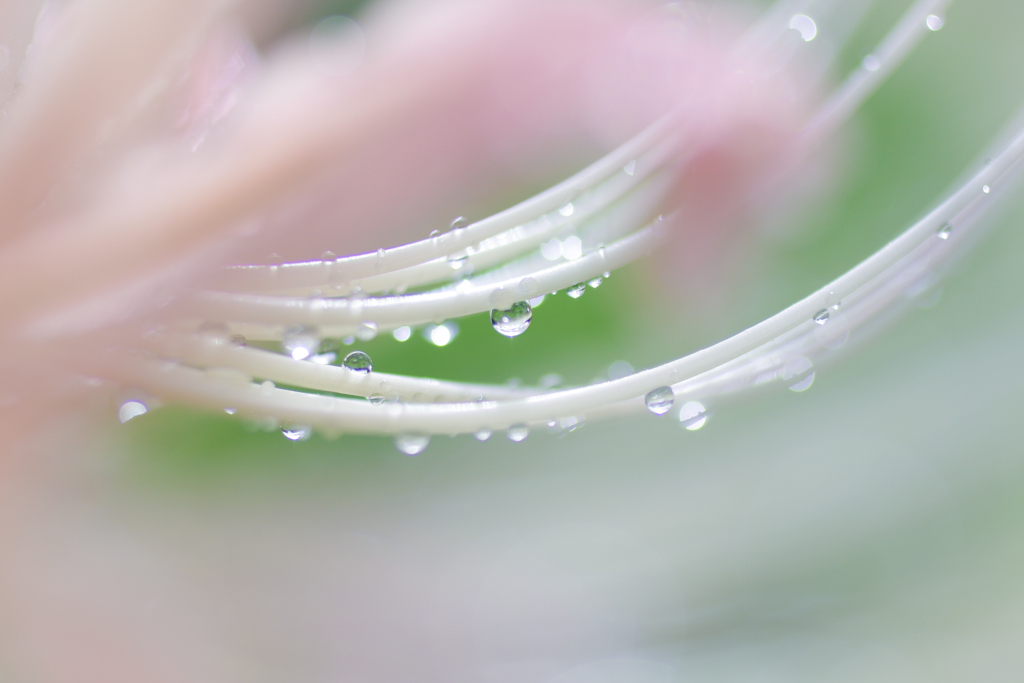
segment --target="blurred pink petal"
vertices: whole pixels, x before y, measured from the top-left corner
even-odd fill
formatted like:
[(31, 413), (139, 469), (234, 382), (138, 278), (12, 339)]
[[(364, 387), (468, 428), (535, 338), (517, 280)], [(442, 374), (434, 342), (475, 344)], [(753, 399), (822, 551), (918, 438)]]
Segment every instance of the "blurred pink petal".
[[(312, 57), (305, 44), (285, 45), (259, 62), (220, 3), (82, 0), (58, 30), (64, 38), (41, 55), (0, 139), (0, 305), (7, 319), (0, 340), (5, 386), (4, 428), (12, 435), (35, 431), (37, 422), (65, 412), (89, 390), (70, 370), (85, 367), (113, 341), (138, 332), (139, 321), (155, 319), (173, 287), (213, 282), (223, 264), (263, 261), (272, 251), (287, 259), (317, 258), (322, 252), (353, 253), (424, 237), (463, 210), (501, 197), (504, 186), (552, 182), (676, 107), (682, 132), (678, 189), (664, 208), (678, 211), (684, 235), (722, 234), (801, 124), (807, 92), (757, 64), (737, 63), (730, 53), (734, 28), (680, 27), (631, 4), (588, 0), (396, 3), (367, 17), (363, 59), (357, 68), (323, 69), (324, 59), (352, 59), (344, 43)], [(12, 513), (33, 514), (49, 505), (45, 468), (7, 453), (3, 460), (7, 481), (27, 484), (19, 494), (5, 498), (4, 546), (25, 559), (7, 566), (2, 575), (6, 618), (23, 626), (18, 633), (19, 666), (44, 681), (215, 680), (225, 653), (195, 630), (193, 606), (175, 618), (155, 619), (139, 606), (139, 581), (159, 580), (160, 570), (137, 558), (135, 581), (110, 581), (102, 572), (78, 574), (56, 595), (36, 570), (54, 567), (53, 549), (35, 547)]]

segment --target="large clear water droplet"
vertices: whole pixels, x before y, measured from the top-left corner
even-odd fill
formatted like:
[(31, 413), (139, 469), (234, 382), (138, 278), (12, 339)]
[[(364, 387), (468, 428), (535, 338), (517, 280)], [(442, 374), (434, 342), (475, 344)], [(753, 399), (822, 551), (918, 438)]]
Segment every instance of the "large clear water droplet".
[(570, 287), (566, 289), (567, 294), (572, 298), (577, 299), (585, 293), (587, 284), (585, 283), (579, 283)]
[(823, 325), (827, 323), (830, 317), (829, 309), (823, 309), (814, 314), (813, 321), (819, 325)]
[(119, 420), (122, 424), (140, 415), (145, 414), (148, 410), (147, 406), (139, 400), (130, 400), (125, 402), (119, 407), (118, 414)]
[(952, 227), (950, 223), (944, 223), (937, 231), (936, 235), (941, 239), (946, 240), (951, 235)]
[(707, 415), (704, 405), (696, 401), (691, 401), (684, 404), (680, 410), (679, 419), (681, 426), (690, 431), (695, 431), (703, 427), (707, 419)]
[(672, 407), (674, 402), (674, 393), (671, 387), (664, 386), (653, 390), (646, 395), (645, 402), (648, 410), (655, 415), (663, 415), (669, 411)]
[(372, 371), (372, 362), (370, 356), (364, 352), (360, 351), (353, 351), (346, 356), (343, 361), (343, 366), (351, 370), (361, 373), (368, 373)]
[(520, 301), (513, 304), (510, 308), (504, 310), (496, 309), (491, 310), (491, 324), (498, 333), (508, 337), (515, 337), (526, 331), (532, 321), (532, 308), (528, 301)]
[(603, 282), (603, 277), (598, 277), (588, 281), (588, 285), (592, 288), (596, 288), (600, 287)]
[(317, 353), (322, 343), (318, 332), (314, 327), (300, 326), (293, 326), (285, 330), (282, 343), (284, 349), (294, 360), (303, 360)]
[(305, 426), (291, 426), (281, 428), (282, 435), (289, 440), (294, 441), (306, 440), (311, 437), (312, 431), (311, 427)]
[(507, 438), (514, 442), (522, 442), (529, 436), (529, 429), (527, 425), (521, 423), (509, 427), (507, 431)]
[(397, 449), (404, 454), (410, 456), (414, 456), (424, 452), (430, 441), (430, 436), (426, 435), (408, 434), (401, 434), (396, 436), (394, 441)]
[(488, 429), (481, 429), (474, 433), (474, 438), (479, 441), (483, 442), (489, 440), (492, 435), (492, 431)]
[(802, 392), (810, 388), (813, 383), (815, 375), (812, 362), (804, 356), (797, 356), (787, 361), (782, 369), (782, 377), (786, 382), (796, 380), (788, 387), (795, 392)]

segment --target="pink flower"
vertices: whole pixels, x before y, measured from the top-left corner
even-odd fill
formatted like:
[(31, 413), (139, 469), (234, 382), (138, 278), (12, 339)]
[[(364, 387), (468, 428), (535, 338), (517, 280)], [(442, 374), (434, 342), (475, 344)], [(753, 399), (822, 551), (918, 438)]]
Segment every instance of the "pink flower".
[(35, 2), (10, 3), (0, 16), (9, 34), (6, 117), (0, 132), (0, 350), (6, 451), (0, 477), (19, 496), (5, 497), (3, 546), (25, 554), (0, 577), (0, 598), (9, 622), (20, 625), (10, 642), (16, 665), (30, 678), (51, 681), (208, 681), (227, 655), (204, 641), (195, 623), (148, 617), (131, 595), (148, 570), (135, 573), (128, 587), (80, 575), (56, 595), (29, 570), (57, 561), (25, 537), (18, 515), (48, 499), (49, 474), (13, 464), (16, 440), (88, 398), (80, 377), (104, 361), (108, 345), (132, 339), (167, 316), (165, 305), (178, 289), (216, 284), (223, 265), (264, 262), (272, 252), (285, 260), (317, 259), (322, 252), (359, 253), (421, 237), (458, 215), (508, 198), (506, 188), (550, 183), (627, 138), (667, 112), (674, 111), (679, 132), (678, 186), (665, 200), (664, 211), (678, 211), (684, 247), (663, 262), (674, 269), (679, 254), (711, 255), (713, 243), (728, 240), (736, 220), (803, 123), (808, 93), (798, 80), (733, 51), (740, 22), (717, 14), (713, 21), (685, 20), (622, 1), (524, 0), (396, 3), (372, 10), (359, 33), (347, 25), (337, 38), (312, 43), (287, 37), (254, 50), (246, 39), (245, 19), (227, 2), (82, 0), (66, 7), (52, 4), (33, 22)]

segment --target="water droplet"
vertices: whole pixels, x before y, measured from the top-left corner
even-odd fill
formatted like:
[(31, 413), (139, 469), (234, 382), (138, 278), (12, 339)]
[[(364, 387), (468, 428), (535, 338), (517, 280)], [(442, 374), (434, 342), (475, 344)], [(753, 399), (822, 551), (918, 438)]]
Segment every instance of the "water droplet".
[(293, 426), (291, 427), (282, 427), (281, 431), (284, 437), (292, 441), (308, 440), (312, 433), (311, 427), (305, 426)]
[(334, 363), (337, 357), (336, 352), (326, 352), (328, 353), (318, 354), (310, 357), (308, 360), (316, 364), (325, 365), (330, 365)]
[(810, 360), (802, 356), (797, 356), (787, 361), (782, 369), (781, 375), (783, 380), (788, 381), (797, 380), (788, 387), (795, 392), (802, 392), (810, 388), (813, 383), (815, 374), (813, 370), (813, 365)]
[(488, 440), (492, 435), (492, 431), (487, 429), (481, 429), (474, 433), (474, 438), (479, 441), (483, 442)]
[(148, 409), (146, 405), (140, 401), (136, 400), (130, 400), (125, 402), (119, 407), (118, 414), (118, 418), (122, 424), (140, 415), (147, 413)]
[(260, 385), (261, 389), (261, 393), (265, 396), (270, 396), (273, 392), (276, 387), (275, 383), (270, 380), (265, 380)]
[(511, 307), (517, 300), (517, 296), (512, 292), (500, 286), (489, 295), (489, 301), (493, 309), (505, 309)]
[(936, 234), (940, 239), (946, 240), (950, 236), (952, 229), (951, 223), (944, 223), (938, 230)]
[(707, 415), (704, 405), (696, 401), (691, 401), (686, 403), (680, 408), (679, 419), (681, 426), (690, 431), (695, 431), (703, 427), (707, 419)]
[[(610, 271), (605, 271), (602, 276), (605, 280), (606, 279), (610, 278)], [(603, 246), (601, 249), (603, 250)]]
[(200, 324), (197, 330), (200, 335), (210, 339), (221, 340), (227, 340), (230, 336), (230, 331), (227, 325), (223, 322), (207, 321)]
[(372, 362), (370, 356), (364, 352), (360, 351), (353, 351), (346, 356), (343, 361), (344, 367), (360, 373), (368, 373), (372, 371)]
[(572, 202), (570, 202), (565, 205), (559, 209), (559, 212), (562, 216), (567, 217), (572, 215), (574, 211), (574, 207)]
[(634, 175), (636, 167), (636, 160), (632, 160), (626, 164), (623, 170), (627, 175), (632, 176)]
[(224, 408), (224, 412), (229, 415), (235, 415), (237, 411), (237, 409), (230, 407), (226, 407), (228, 408)]
[(546, 242), (541, 245), (541, 254), (546, 260), (553, 261), (558, 260), (562, 254), (562, 242), (557, 238), (553, 238), (547, 242)]
[(468, 253), (464, 250), (448, 255), (448, 265), (454, 270), (460, 270), (465, 267), (468, 259)]
[(378, 405), (384, 403), (385, 399), (384, 395), (377, 393), (369, 395), (367, 398), (371, 404)]
[(664, 386), (653, 390), (646, 395), (645, 402), (648, 410), (655, 415), (663, 415), (669, 411), (672, 407), (674, 402), (674, 393), (671, 387)]
[(428, 325), (423, 331), (424, 337), (430, 342), (436, 346), (443, 347), (452, 341), (457, 335), (459, 331), (458, 325), (453, 321), (448, 321), (440, 325)]
[(815, 314), (813, 318), (814, 322), (819, 325), (823, 325), (827, 323), (830, 317), (829, 309), (822, 309)]
[(439, 236), (440, 235), (440, 231), (436, 229), (432, 230), (429, 234), (429, 238), (432, 239)]
[(321, 260), (325, 263), (332, 263), (336, 260), (336, 256), (333, 252), (329, 251), (325, 251), (321, 256)]
[(862, 67), (869, 72), (877, 71), (881, 65), (880, 60), (875, 55), (869, 54), (862, 59)]
[(990, 188), (988, 185), (984, 185), (982, 189), (982, 191), (986, 194), (990, 193)]
[(797, 14), (790, 19), (789, 28), (798, 31), (805, 42), (809, 42), (815, 38), (817, 34), (817, 28), (813, 19), (807, 15)]
[(842, 347), (847, 342), (849, 335), (849, 326), (843, 314), (838, 311), (833, 311), (827, 325), (821, 327), (815, 328), (814, 335), (816, 342), (828, 349), (837, 349)]
[(560, 420), (559, 423), (560, 427), (567, 433), (574, 431), (583, 426), (585, 420), (583, 416), (569, 416)]
[(530, 298), (536, 296), (540, 291), (539, 285), (536, 279), (532, 277), (524, 277), (519, 283), (518, 288), (521, 295), (525, 298)]
[(235, 334), (230, 336), (229, 341), (230, 344), (237, 347), (247, 347), (247, 340), (244, 335), (239, 334)]
[(451, 221), (450, 225), (450, 229), (453, 230), (464, 228), (469, 223), (463, 216), (459, 216)]
[(944, 25), (945, 21), (943, 17), (935, 14), (931, 14), (926, 17), (925, 23), (928, 29), (932, 31), (939, 31)]
[(377, 324), (374, 322), (361, 322), (358, 328), (355, 336), (362, 341), (369, 341), (375, 338), (377, 334), (378, 328)]
[(632, 375), (634, 370), (630, 363), (624, 360), (619, 360), (609, 365), (608, 374), (609, 379), (614, 380), (620, 379)]
[(596, 288), (600, 287), (603, 282), (603, 277), (598, 277), (588, 281), (589, 287)]
[(393, 332), (393, 336), (397, 341), (402, 342), (407, 341), (411, 337), (412, 331), (411, 327), (407, 326), (403, 326), (395, 329)]
[(529, 436), (529, 429), (527, 425), (520, 423), (509, 427), (506, 434), (508, 439), (514, 442), (522, 442)]
[(582, 240), (577, 236), (571, 235), (562, 240), (560, 248), (561, 256), (570, 261), (578, 259), (582, 254)]
[(560, 385), (564, 381), (561, 375), (554, 373), (550, 373), (541, 377), (538, 383), (539, 387), (547, 389)]
[(586, 288), (586, 283), (579, 283), (570, 287), (566, 289), (567, 294), (572, 298), (577, 299), (582, 296), (585, 292)]
[(410, 456), (414, 456), (424, 452), (430, 441), (430, 436), (426, 435), (404, 434), (396, 436), (394, 441), (397, 449), (404, 454)]
[(384, 248), (379, 248), (376, 253), (378, 259), (381, 260), (385, 258), (386, 252)]
[(494, 308), (491, 312), (491, 324), (496, 331), (506, 337), (515, 337), (526, 331), (532, 321), (532, 306), (526, 301), (520, 301), (513, 304), (510, 308), (503, 310)]
[(546, 295), (542, 295), (529, 299), (528, 303), (534, 308), (541, 305), (544, 302)]
[(341, 338), (341, 343), (347, 346), (350, 346), (354, 344), (356, 340), (354, 336), (351, 335)]
[(303, 360), (314, 354), (319, 350), (321, 342), (318, 332), (315, 328), (304, 326), (293, 326), (285, 330), (282, 343), (284, 349), (294, 360)]

